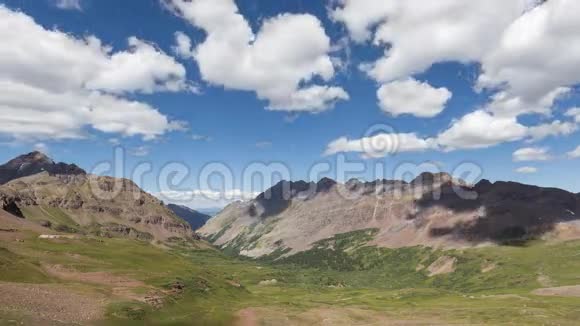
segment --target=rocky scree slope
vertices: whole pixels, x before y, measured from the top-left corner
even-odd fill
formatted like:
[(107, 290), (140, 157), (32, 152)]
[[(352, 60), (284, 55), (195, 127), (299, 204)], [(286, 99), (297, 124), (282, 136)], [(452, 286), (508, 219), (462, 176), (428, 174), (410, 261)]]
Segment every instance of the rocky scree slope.
[(423, 173), (411, 182), (392, 180), (378, 180), (374, 182), (363, 182), (353, 179), (342, 185), (330, 179), (323, 179), (316, 183), (282, 181), (249, 202), (237, 202), (229, 205), (196, 232), (216, 245), (244, 256), (255, 257), (289, 255), (310, 249), (316, 241), (330, 238), (337, 234), (366, 229), (377, 229), (376, 236), (369, 244), (392, 248), (415, 246), (419, 245), (444, 248), (457, 248), (481, 245), (504, 244), (517, 244), (540, 237), (557, 240), (580, 239), (580, 196), (560, 189), (544, 188), (511, 182), (490, 182), (484, 179), (475, 185), (469, 185), (444, 173), (435, 174)]
[[(149, 241), (156, 240), (164, 240), (174, 237), (187, 238), (194, 236), (187, 222), (179, 218), (158, 199), (145, 192), (130, 180), (88, 174), (74, 165), (54, 162), (41, 153), (34, 152), (18, 157), (4, 165), (4, 176), (25, 175), (0, 186), (0, 208), (14, 215), (31, 220), (60, 232), (81, 232), (114, 237), (126, 237)], [(39, 171), (34, 174), (29, 174), (33, 171)], [(13, 168), (21, 172), (14, 172)]]

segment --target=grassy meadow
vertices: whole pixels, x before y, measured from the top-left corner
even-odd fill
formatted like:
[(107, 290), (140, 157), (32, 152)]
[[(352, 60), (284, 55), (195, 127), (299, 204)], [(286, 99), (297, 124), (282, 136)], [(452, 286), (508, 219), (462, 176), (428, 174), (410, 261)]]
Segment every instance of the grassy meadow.
[[(580, 297), (536, 296), (531, 292), (537, 288), (580, 284), (580, 241), (554, 244), (536, 242), (523, 246), (506, 246), (443, 251), (419, 247), (396, 249), (376, 248), (365, 244), (374, 235), (372, 229), (337, 236), (317, 243), (311, 250), (291, 256), (272, 257), (258, 261), (229, 256), (200, 242), (175, 241), (162, 247), (135, 240), (88, 237), (77, 239), (44, 240), (29, 232), (22, 241), (0, 241), (0, 283), (61, 285), (87, 295), (98, 295), (107, 299), (103, 318), (95, 323), (103, 325), (151, 324), (174, 325), (245, 325), (242, 319), (253, 319), (258, 324), (320, 324), (321, 320), (336, 318), (349, 324), (378, 324), (403, 322), (435, 324), (503, 324), (574, 325), (580, 318)], [(117, 285), (86, 282), (81, 279), (59, 277), (47, 272), (46, 266), (62, 266), (81, 275), (105, 273), (133, 280), (138, 284), (130, 288), (131, 296), (119, 295)], [(430, 276), (427, 267), (441, 257), (455, 258), (455, 267), (453, 272)], [(26, 321), (28, 312), (0, 309), (0, 323), (11, 321)], [(163, 303), (156, 307), (137, 299), (147, 293), (157, 293)], [(251, 317), (241, 315), (239, 311), (251, 311)]]

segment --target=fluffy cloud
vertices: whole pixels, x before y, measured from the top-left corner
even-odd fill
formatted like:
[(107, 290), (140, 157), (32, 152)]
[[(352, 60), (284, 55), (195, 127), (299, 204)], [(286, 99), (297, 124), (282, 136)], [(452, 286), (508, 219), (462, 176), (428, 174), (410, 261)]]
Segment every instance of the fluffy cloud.
[(444, 61), (456, 61), (465, 62), (478, 61), (496, 45), (506, 27), (525, 10), (527, 1), (523, 0), (493, 0), (479, 1), (445, 0), (437, 1), (405, 0), (382, 1), (370, 0), (339, 0), (340, 5), (332, 13), (333, 19), (344, 23), (355, 41), (365, 41), (372, 37), (374, 45), (386, 47), (385, 56), (373, 63), (366, 66), (369, 75), (378, 81), (386, 82), (424, 71), (434, 63)]
[(182, 123), (170, 120), (148, 104), (140, 102), (127, 100), (119, 97), (98, 92), (79, 89), (59, 93), (21, 83), (3, 80), (0, 77), (0, 114), (2, 118), (0, 122), (0, 133), (8, 135), (21, 140), (46, 139), (70, 139), (86, 137), (86, 127), (108, 133), (117, 133), (127, 136), (141, 135), (146, 139), (151, 139), (173, 130), (180, 130), (184, 128)]
[(423, 139), (412, 133), (383, 133), (372, 136), (350, 140), (344, 136), (333, 141), (328, 145), (324, 155), (331, 155), (343, 152), (356, 152), (361, 153), (364, 158), (376, 158), (403, 152), (415, 152), (438, 148), (436, 141), (433, 139)]
[[(485, 89), (493, 92), (489, 102), (479, 109), (453, 121), (449, 128), (434, 138), (442, 150), (484, 148), (507, 142), (523, 140), (536, 141), (552, 136), (569, 135), (577, 131), (580, 120), (580, 109), (572, 109), (565, 114), (577, 122), (557, 120), (534, 126), (523, 126), (517, 118), (525, 114), (538, 114), (550, 116), (557, 101), (571, 92), (572, 87), (580, 82), (580, 47), (577, 42), (580, 23), (576, 16), (580, 9), (580, 2), (571, 0), (501, 0), (479, 1), (447, 0), (432, 2), (409, 0), (378, 1), (372, 0), (337, 0), (338, 5), (331, 11), (331, 17), (336, 21), (344, 23), (353, 41), (361, 43), (368, 42), (385, 49), (384, 55), (376, 61), (364, 64), (360, 67), (372, 78), (381, 84), (378, 94), (381, 107), (388, 112), (407, 107), (392, 94), (388, 95), (389, 85), (397, 85), (402, 80), (409, 80), (414, 75), (425, 71), (435, 63), (453, 61), (465, 63), (480, 63), (481, 71), (475, 86), (478, 91)], [(353, 151), (360, 151), (360, 146), (345, 139), (335, 144)], [(406, 96), (403, 100), (427, 101), (425, 96)]]
[(134, 37), (130, 37), (128, 41), (129, 49), (125, 51), (114, 53), (107, 57), (93, 77), (86, 81), (86, 87), (90, 89), (107, 91), (112, 93), (133, 92), (137, 91), (147, 93), (152, 93), (158, 91), (173, 91), (192, 90), (190, 85), (186, 83), (186, 69), (174, 59), (152, 45), (142, 41)]
[(447, 150), (484, 148), (493, 146), (503, 142), (516, 141), (525, 138), (528, 132), (526, 127), (518, 123), (516, 118), (512, 117), (499, 117), (482, 110), (477, 110), (453, 122), (450, 128), (440, 134), (437, 139), (440, 145)]
[(580, 49), (577, 32), (580, 28), (580, 21), (577, 14), (580, 10), (580, 2), (572, 0), (549, 0), (522, 15), (512, 22), (503, 33), (501, 39), (493, 49), (487, 54), (482, 62), (483, 72), (479, 79), (480, 86), (505, 88), (510, 94), (521, 98), (527, 102), (537, 102), (547, 95), (562, 87), (574, 85), (580, 81)]
[(435, 88), (425, 82), (421, 82), (410, 78), (405, 80), (396, 81), (382, 85), (377, 92), (379, 103), (383, 111), (396, 116), (403, 114), (410, 114), (419, 117), (434, 117), (443, 111), (445, 105), (452, 95), (448, 89), (444, 88)]
[(538, 169), (534, 167), (531, 167), (527, 166), (525, 167), (521, 167), (516, 169), (515, 172), (523, 174), (533, 174), (538, 172)]
[(0, 53), (0, 134), (23, 140), (80, 138), (85, 137), (88, 128), (110, 133), (117, 133), (127, 136), (140, 135), (147, 139), (154, 138), (169, 131), (183, 128), (183, 124), (171, 121), (148, 104), (123, 98), (122, 94), (132, 92), (176, 91), (186, 89), (185, 68), (153, 46), (135, 38), (129, 38), (129, 50), (114, 53), (94, 36), (79, 39), (58, 30), (48, 30), (39, 25), (30, 17), (22, 13), (10, 10), (0, 4), (0, 37), (3, 41)]
[(570, 158), (580, 158), (580, 146), (577, 147), (577, 148), (567, 153), (567, 156)]
[(311, 112), (318, 112), (326, 110), (340, 100), (345, 100), (350, 99), (348, 95), (342, 88), (338, 87), (323, 86), (317, 85), (313, 85), (305, 88), (294, 91), (287, 99), (282, 99), (278, 102), (270, 104), (266, 109), (273, 111)]
[(212, 137), (206, 135), (194, 134), (191, 136), (192, 140), (196, 141), (205, 142), (209, 142), (213, 140)]
[[(352, 140), (342, 137), (335, 140), (328, 145), (324, 155), (330, 155), (341, 152), (359, 152), (368, 157), (381, 157), (399, 152), (417, 152), (429, 150), (455, 151), (453, 150), (487, 148), (506, 142), (511, 142), (526, 139), (531, 142), (538, 141), (550, 136), (569, 135), (577, 130), (577, 125), (570, 122), (562, 122), (557, 120), (550, 123), (529, 127), (520, 124), (515, 117), (498, 117), (484, 110), (476, 110), (451, 123), (450, 127), (432, 138), (419, 138), (413, 133), (404, 134), (388, 133), (383, 133), (375, 136)], [(525, 148), (514, 153), (514, 160), (518, 161), (537, 160), (546, 160), (551, 158), (546, 149), (540, 148)]]
[(338, 0), (339, 6), (331, 12), (331, 16), (334, 20), (345, 24), (350, 34), (350, 37), (355, 41), (361, 43), (371, 38), (372, 34), (370, 30), (380, 23), (384, 23), (388, 15), (394, 11), (396, 6), (394, 1), (388, 2), (372, 0)]
[(556, 100), (569, 93), (570, 89), (565, 87), (559, 87), (537, 99), (529, 100), (519, 96), (515, 96), (510, 93), (505, 91), (501, 91), (495, 94), (491, 97), (491, 101), (487, 104), (486, 109), (491, 112), (499, 116), (514, 117), (524, 114), (536, 114), (549, 115)]
[(534, 161), (546, 161), (552, 159), (552, 157), (549, 153), (547, 148), (531, 147), (522, 148), (515, 151), (512, 156), (515, 162)]
[(234, 201), (245, 201), (253, 199), (260, 194), (256, 192), (246, 192), (239, 189), (232, 189), (225, 191), (203, 190), (196, 190), (178, 191), (174, 190), (162, 191), (156, 194), (155, 195), (162, 200), (171, 203), (186, 205), (195, 209), (217, 208), (221, 208)]
[(192, 42), (190, 38), (184, 33), (180, 31), (175, 33), (175, 39), (176, 43), (172, 49), (174, 53), (180, 57), (185, 59), (189, 59), (194, 57), (194, 52), (192, 48)]
[(129, 150), (129, 154), (133, 156), (140, 157), (144, 157), (149, 155), (150, 153), (150, 148), (147, 146), (137, 146), (139, 147), (132, 148)]
[(82, 10), (81, 1), (82, 0), (54, 0), (54, 4), (57, 8), (67, 10), (76, 10), (80, 11)]
[[(479, 1), (445, 0), (433, 2), (409, 0), (376, 1), (372, 0), (337, 0), (338, 5), (330, 12), (333, 19), (344, 24), (355, 43), (371, 41), (374, 46), (384, 48), (384, 55), (376, 61), (361, 65), (370, 77), (383, 84), (423, 72), (436, 63), (452, 61), (467, 63), (479, 63), (482, 71), (476, 82), (477, 90), (486, 89), (496, 92), (484, 108), (488, 116), (501, 123), (513, 125), (517, 128), (503, 139), (511, 140), (520, 138), (524, 130), (512, 118), (524, 114), (537, 114), (550, 115), (555, 102), (570, 92), (570, 88), (580, 82), (580, 46), (577, 41), (580, 24), (576, 13), (580, 11), (580, 2), (571, 0), (497, 0)], [(570, 123), (556, 122), (550, 126), (546, 125), (530, 130), (530, 138), (539, 139), (553, 135), (568, 135), (575, 129)], [(474, 116), (469, 115), (456, 121), (460, 123)], [(580, 122), (580, 114), (569, 113), (575, 118)], [(448, 135), (443, 135), (443, 142), (449, 142)], [(484, 138), (482, 144), (475, 147), (485, 147), (487, 142)], [(454, 130), (463, 129), (458, 126)]]
[(571, 117), (575, 120), (576, 123), (580, 123), (580, 108), (571, 108), (573, 109), (569, 109), (566, 113), (566, 116)]
[[(172, 58), (153, 46), (134, 37), (129, 38), (128, 43), (129, 47), (126, 51), (112, 52), (110, 47), (104, 46), (100, 40), (94, 36), (79, 39), (58, 30), (48, 30), (39, 25), (30, 17), (22, 13), (10, 10), (0, 5), (0, 31), (3, 42), (0, 59), (2, 78), (16, 80), (37, 87), (59, 92), (77, 88), (81, 88), (118, 93), (137, 91), (147, 93), (163, 90), (174, 91), (187, 89), (188, 85), (185, 79), (186, 69)], [(34, 55), (22, 55), (26, 53), (34, 53)]]
[(33, 147), (35, 151), (38, 151), (42, 153), (47, 154), (49, 153), (49, 148), (47, 144), (41, 142), (34, 144), (34, 146)]
[(315, 77), (327, 82), (334, 76), (335, 70), (329, 53), (331, 49), (330, 41), (318, 19), (310, 14), (283, 14), (265, 20), (257, 33), (253, 32), (248, 22), (239, 12), (234, 0), (166, 0), (162, 2), (171, 10), (195, 26), (207, 32), (206, 39), (193, 50), (183, 51), (188, 45), (186, 39), (178, 40), (179, 51), (192, 54), (199, 67), (203, 79), (207, 82), (229, 88), (256, 92), (258, 98), (268, 100), (270, 109), (275, 110), (319, 112), (328, 109), (337, 101), (348, 99), (348, 95), (342, 88), (312, 84)]
[(563, 122), (559, 120), (553, 121), (553, 122), (530, 127), (528, 129), (528, 133), (531, 141), (538, 141), (546, 138), (552, 136), (564, 136), (572, 134), (578, 130), (578, 124), (571, 122)]

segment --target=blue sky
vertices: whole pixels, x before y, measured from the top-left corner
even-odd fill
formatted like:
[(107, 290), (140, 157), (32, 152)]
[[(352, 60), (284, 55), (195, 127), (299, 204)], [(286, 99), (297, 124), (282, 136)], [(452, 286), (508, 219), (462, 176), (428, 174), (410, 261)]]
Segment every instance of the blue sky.
[[(16, 50), (0, 61), (0, 81), (33, 86), (80, 99), (93, 96), (89, 101), (115, 101), (100, 113), (107, 116), (107, 109), (119, 113), (115, 119), (85, 112), (78, 115), (73, 104), (62, 116), (74, 116), (76, 121), (60, 124), (54, 107), (46, 120), (24, 125), (20, 116), (0, 126), (1, 161), (37, 148), (47, 151), (56, 160), (76, 163), (90, 171), (98, 162), (111, 160), (116, 144), (127, 149), (126, 172), (141, 162), (151, 162), (154, 171), (138, 182), (147, 192), (160, 192), (155, 177), (166, 162), (182, 162), (190, 167), (192, 175), (177, 188), (184, 190), (199, 190), (195, 175), (209, 162), (222, 162), (233, 169), (236, 181), (232, 188), (248, 188), (238, 182), (245, 166), (253, 162), (283, 162), (291, 169), (291, 179), (305, 179), (312, 164), (323, 161), (335, 166), (337, 155), (368, 164), (385, 163), (388, 178), (400, 163), (435, 162), (448, 172), (467, 160), (481, 166), (483, 179), (508, 180), (580, 191), (580, 183), (574, 173), (578, 165), (580, 139), (576, 131), (580, 115), (574, 108), (580, 105), (577, 89), (580, 79), (580, 38), (573, 31), (578, 23), (567, 17), (580, 9), (573, 1), (555, 0), (541, 5), (533, 1), (474, 1), (472, 5), (450, 0), (440, 7), (411, 0), (394, 8), (374, 8), (377, 2), (284, 0), (272, 1), (193, 0), (193, 4), (180, 0), (161, 1), (67, 0), (0, 0), (2, 15), (21, 27), (18, 33), (3, 32), (3, 47), (13, 43)], [(365, 155), (363, 136), (382, 137), (365, 133), (374, 125), (390, 125), (393, 135), (412, 134), (414, 139), (401, 141), (397, 154)], [(80, 44), (51, 55), (49, 48), (60, 46), (58, 42), (41, 43), (50, 30)], [(243, 20), (263, 47), (256, 49), (240, 40), (240, 21), (226, 20), (225, 16)], [(148, 67), (135, 78), (153, 80), (153, 84), (119, 81), (135, 72), (135, 68), (124, 70), (123, 65), (132, 60), (136, 67)], [(187, 51), (177, 52), (175, 32), (181, 32), (192, 42)], [(125, 103), (136, 102), (147, 105), (132, 116), (124, 116)], [(88, 36), (99, 38), (101, 50), (85, 51)], [(19, 65), (48, 72), (27, 79)], [(77, 49), (86, 59), (58, 60), (59, 53), (76, 54)], [(326, 87), (312, 97), (297, 94), (314, 86)], [(150, 109), (158, 111), (151, 124), (133, 125), (149, 116)], [(44, 109), (32, 99), (25, 108), (33, 113)], [(22, 107), (17, 105), (1, 111), (4, 119)], [(16, 100), (0, 98), (0, 107), (10, 106)], [(246, 70), (235, 71), (244, 59), (251, 62)], [(45, 126), (53, 128), (45, 132), (23, 130)], [(191, 207), (212, 206), (207, 202), (190, 202)], [(111, 59), (118, 53), (128, 54), (125, 61)], [(133, 51), (129, 51), (128, 38), (137, 38)], [(373, 179), (370, 171), (351, 176)], [(478, 20), (469, 18), (482, 12), (491, 15)], [(156, 53), (152, 62), (144, 63), (144, 55)], [(537, 52), (537, 44), (557, 47)], [(558, 22), (536, 23), (553, 15)], [(90, 76), (78, 83), (74, 74)], [(88, 63), (79, 72), (74, 64)], [(331, 170), (327, 176), (343, 179)], [(464, 18), (456, 19), (454, 12), (460, 12)], [(384, 96), (377, 95), (380, 88), (385, 90)], [(107, 69), (99, 66), (113, 62)]]

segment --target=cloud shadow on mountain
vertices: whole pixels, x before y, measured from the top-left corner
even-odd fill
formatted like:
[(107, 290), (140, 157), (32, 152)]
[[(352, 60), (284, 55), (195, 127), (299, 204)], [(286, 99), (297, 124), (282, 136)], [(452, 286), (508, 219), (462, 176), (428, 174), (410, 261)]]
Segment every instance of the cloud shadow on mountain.
[(477, 212), (478, 218), (470, 222), (460, 222), (451, 227), (439, 228), (431, 228), (430, 233), (432, 237), (451, 236), (474, 243), (489, 241), (502, 244), (524, 244), (530, 240), (538, 238), (550, 231), (554, 230), (556, 223), (579, 219), (580, 207), (580, 199), (578, 195), (563, 190), (552, 188), (544, 188), (511, 182), (497, 182), (493, 184), (484, 179), (474, 187), (460, 187), (464, 191), (473, 191), (476, 195), (476, 199), (463, 199), (451, 185), (443, 186), (441, 190), (436, 193), (428, 192), (417, 202), (418, 206), (423, 209), (435, 206), (445, 207), (457, 213), (464, 212)]

